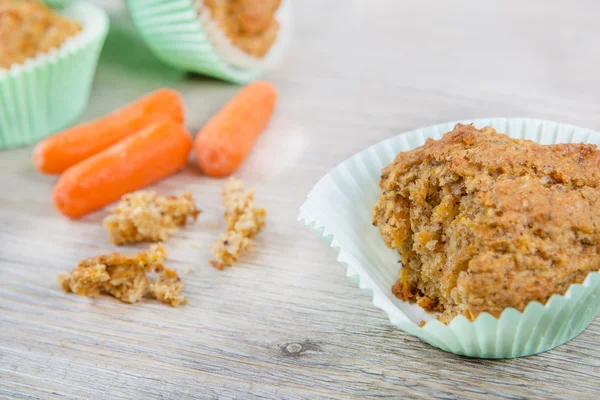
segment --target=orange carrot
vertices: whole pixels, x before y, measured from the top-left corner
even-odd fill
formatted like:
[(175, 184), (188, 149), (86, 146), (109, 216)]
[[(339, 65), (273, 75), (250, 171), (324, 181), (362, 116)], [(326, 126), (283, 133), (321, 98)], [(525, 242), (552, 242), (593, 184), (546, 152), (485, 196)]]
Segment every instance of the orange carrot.
[(186, 164), (192, 145), (192, 137), (184, 127), (169, 119), (164, 119), (146, 127), (105, 150), (87, 159), (67, 170), (59, 179), (53, 191), (53, 200), (58, 210), (67, 217), (76, 218), (119, 199), (122, 195), (139, 189), (174, 173)]
[(271, 84), (263, 81), (258, 81), (248, 85), (239, 92), (199, 131), (194, 144), (195, 153), (198, 165), (208, 176), (221, 177), (229, 175), (234, 172), (248, 155), (259, 135), (263, 131), (273, 112), (277, 98), (277, 92)]
[(50, 174), (61, 173), (81, 161), (107, 148), (155, 121), (168, 117), (182, 124), (184, 117), (183, 105), (179, 93), (171, 89), (164, 88), (155, 91), (99, 119), (70, 128), (44, 140), (36, 146), (33, 155), (33, 162), (39, 171)]

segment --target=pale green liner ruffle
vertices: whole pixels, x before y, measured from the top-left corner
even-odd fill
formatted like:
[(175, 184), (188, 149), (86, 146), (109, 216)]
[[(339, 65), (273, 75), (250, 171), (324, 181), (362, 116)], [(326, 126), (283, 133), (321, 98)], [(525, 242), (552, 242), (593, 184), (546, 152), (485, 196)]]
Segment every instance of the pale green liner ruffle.
[(78, 35), (66, 41), (60, 48), (28, 60), (22, 65), (16, 65), (7, 70), (0, 68), (0, 149), (28, 144), (39, 140), (67, 126), (76, 120), (87, 105), (98, 58), (108, 30), (108, 17), (99, 7), (83, 2), (78, 2), (70, 5), (61, 13), (82, 23), (83, 29)]
[(54, 9), (61, 9), (67, 6), (67, 5), (73, 1), (74, 0), (42, 0), (45, 4)]
[[(472, 322), (461, 316), (453, 319), (449, 325), (442, 324), (415, 304), (401, 301), (391, 294), (391, 287), (396, 281), (401, 267), (396, 252), (386, 247), (372, 223), (372, 210), (380, 194), (378, 183), (382, 168), (390, 163), (399, 152), (413, 149), (425, 143), (426, 138), (438, 139), (453, 128), (454, 122), (412, 131), (381, 142), (357, 154), (339, 165), (322, 178), (311, 191), (301, 208), (299, 220), (323, 237), (330, 246), (339, 251), (338, 261), (347, 268), (347, 275), (373, 298), (374, 305), (386, 312), (393, 325), (443, 350), (461, 355), (484, 358), (508, 358), (525, 356), (549, 350), (574, 338), (590, 324), (600, 310), (600, 273), (590, 273), (582, 284), (573, 284), (564, 295), (553, 295), (545, 305), (532, 301), (522, 313), (513, 308), (506, 309), (498, 320), (485, 312)], [(515, 138), (530, 139), (542, 144), (577, 142), (600, 144), (600, 134), (589, 130), (554, 122), (529, 119), (506, 119), (498, 118), (460, 121), (465, 124), (473, 122), (476, 127), (490, 126)], [(421, 320), (429, 321), (424, 327), (418, 327)]]
[(188, 71), (192, 71), (236, 83), (246, 83), (256, 79), (262, 75), (263, 71), (240, 68), (233, 66), (225, 61), (218, 54), (201, 24), (195, 0), (126, 0), (134, 25), (146, 43), (157, 57), (169, 65)]

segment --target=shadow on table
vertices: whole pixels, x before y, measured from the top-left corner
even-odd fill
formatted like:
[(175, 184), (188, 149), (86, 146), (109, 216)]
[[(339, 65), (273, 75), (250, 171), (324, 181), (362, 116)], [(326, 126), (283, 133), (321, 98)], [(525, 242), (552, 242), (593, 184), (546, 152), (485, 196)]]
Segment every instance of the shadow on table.
[[(164, 63), (154, 55), (136, 31), (126, 9), (115, 13), (111, 14), (111, 26), (102, 52), (99, 61), (89, 106), (79, 120), (84, 122), (106, 114), (132, 101), (142, 95), (162, 87), (170, 87), (179, 91), (185, 97), (188, 92), (196, 92), (200, 84), (208, 97), (220, 91), (223, 86), (235, 86), (228, 83), (198, 74), (191, 74), (172, 67)], [(204, 120), (202, 107), (196, 106), (198, 116), (190, 114), (192, 124), (192, 128), (199, 127)]]
[(192, 72), (186, 72), (170, 66), (162, 61), (154, 55), (137, 32), (127, 12), (124, 10), (120, 13), (111, 17), (111, 25), (100, 60), (99, 69), (115, 68), (130, 74), (135, 71), (136, 78), (145, 77), (149, 79), (155, 79), (167, 81), (178, 81), (184, 78), (197, 82), (201, 81), (226, 83), (215, 78)]
[(98, 67), (99, 73), (106, 72), (110, 70), (116, 70), (124, 74), (135, 74), (137, 80), (141, 79), (171, 81), (176, 81), (185, 76), (185, 72), (176, 69), (169, 66), (158, 59), (149, 49), (137, 32), (126, 10), (122, 10), (120, 13), (111, 15), (111, 26), (103, 49)]

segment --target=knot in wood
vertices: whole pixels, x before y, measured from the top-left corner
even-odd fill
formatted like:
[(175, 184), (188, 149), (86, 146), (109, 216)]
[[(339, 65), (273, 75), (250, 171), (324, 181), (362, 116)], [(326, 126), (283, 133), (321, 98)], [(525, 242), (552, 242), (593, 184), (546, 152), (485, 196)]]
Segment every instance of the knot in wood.
[(297, 357), (304, 356), (311, 353), (318, 353), (322, 352), (322, 351), (319, 345), (309, 340), (305, 340), (304, 342), (294, 342), (286, 343), (279, 345), (282, 352), (285, 356), (293, 357)]
[(299, 343), (290, 343), (285, 346), (285, 349), (288, 353), (293, 354), (300, 353), (302, 350), (302, 345)]

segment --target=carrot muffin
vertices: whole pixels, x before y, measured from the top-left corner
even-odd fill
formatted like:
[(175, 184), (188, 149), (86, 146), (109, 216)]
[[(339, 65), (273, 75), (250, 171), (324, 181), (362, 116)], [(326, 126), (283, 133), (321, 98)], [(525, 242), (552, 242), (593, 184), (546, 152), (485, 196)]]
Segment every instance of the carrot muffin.
[(250, 55), (261, 58), (266, 55), (275, 41), (279, 30), (279, 24), (274, 16), (282, 0), (204, 0), (203, 4), (210, 10), (211, 18), (218, 23), (221, 28), (234, 45)]
[(53, 12), (46, 6), (37, 0), (0, 0), (0, 68), (7, 69), (16, 64), (22, 64), (28, 59), (40, 54), (46, 53), (61, 46), (66, 40), (80, 32), (82, 28), (80, 24)]
[(546, 303), (553, 294), (564, 294), (571, 284), (582, 282), (590, 272), (600, 270), (600, 152), (595, 145), (575, 144), (540, 145), (530, 141), (512, 139), (488, 127), (478, 130), (472, 126), (459, 124), (440, 140), (428, 140), (425, 145), (411, 151), (400, 153), (392, 164), (383, 169), (380, 184), (382, 194), (374, 209), (373, 224), (378, 227), (386, 245), (399, 251), (403, 265), (401, 275), (391, 291), (400, 299), (415, 301), (423, 308), (441, 312), (439, 319), (447, 324), (454, 316), (461, 315), (472, 321), (484, 311), (498, 318), (505, 308), (512, 307), (522, 311), (531, 300)]

